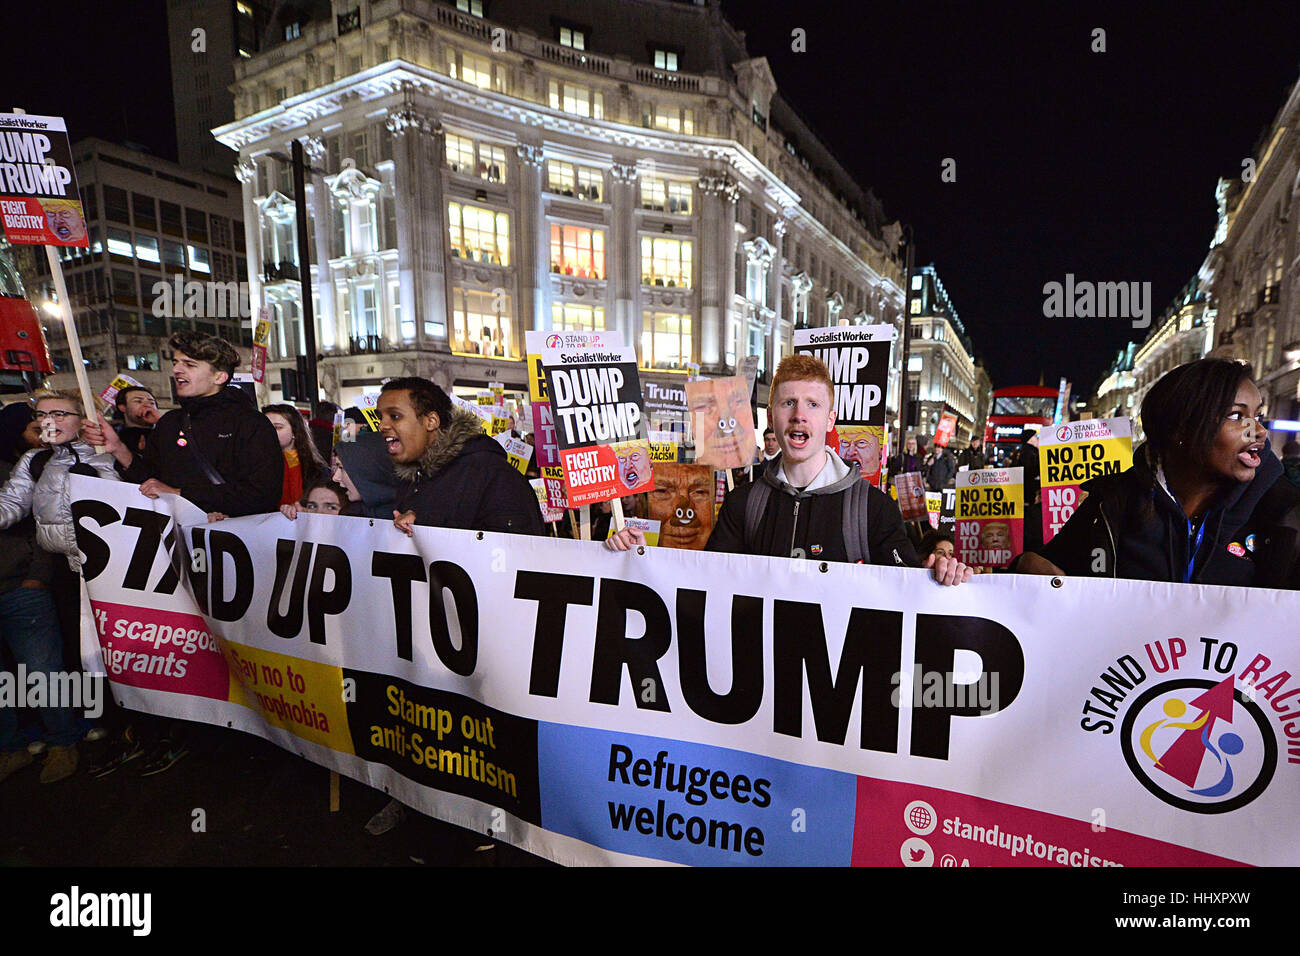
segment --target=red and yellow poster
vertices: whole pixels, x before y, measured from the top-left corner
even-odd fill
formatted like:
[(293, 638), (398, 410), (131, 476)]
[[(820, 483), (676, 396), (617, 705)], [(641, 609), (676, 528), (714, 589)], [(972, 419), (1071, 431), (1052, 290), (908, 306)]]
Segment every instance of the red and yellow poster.
[(1024, 503), (1023, 498), (1023, 468), (969, 470), (957, 473), (956, 538), (958, 560), (969, 565), (990, 568), (1005, 568), (1014, 556), (1023, 550)]
[(66, 128), (63, 118), (10, 113), (0, 115), (0, 220), (9, 243), (81, 247), (89, 247), (87, 228), (78, 190)]

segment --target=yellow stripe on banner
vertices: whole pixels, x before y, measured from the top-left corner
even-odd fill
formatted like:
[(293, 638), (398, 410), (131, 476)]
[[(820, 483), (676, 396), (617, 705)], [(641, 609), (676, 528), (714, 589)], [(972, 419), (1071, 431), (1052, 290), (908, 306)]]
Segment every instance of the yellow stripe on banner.
[(261, 714), (268, 724), (288, 731), (299, 737), (341, 753), (354, 754), (354, 749), (348, 727), (344, 697), (342, 668), (267, 651), (223, 639), (222, 648), (232, 675), (230, 701)]

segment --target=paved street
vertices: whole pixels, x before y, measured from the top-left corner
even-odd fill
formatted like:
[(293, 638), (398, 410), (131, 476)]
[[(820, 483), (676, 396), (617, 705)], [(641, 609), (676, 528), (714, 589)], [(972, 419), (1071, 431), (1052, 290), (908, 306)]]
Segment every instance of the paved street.
[[(191, 754), (165, 773), (141, 778), (131, 764), (105, 778), (90, 778), (83, 767), (70, 780), (44, 786), (39, 783), (39, 761), (0, 784), (0, 866), (416, 866), (409, 855), (420, 854), (430, 866), (551, 866), (548, 862), (504, 845), (488, 853), (475, 853), (474, 845), (484, 843), (459, 828), (431, 821), (413, 821), (411, 813), (398, 828), (376, 838), (364, 832), (364, 824), (387, 803), (387, 796), (344, 777), (340, 779), (340, 810), (330, 814), (328, 771), (249, 734), (229, 731), (216, 733), (206, 754)], [(195, 807), (206, 812), (206, 832), (194, 833), (191, 827)]]

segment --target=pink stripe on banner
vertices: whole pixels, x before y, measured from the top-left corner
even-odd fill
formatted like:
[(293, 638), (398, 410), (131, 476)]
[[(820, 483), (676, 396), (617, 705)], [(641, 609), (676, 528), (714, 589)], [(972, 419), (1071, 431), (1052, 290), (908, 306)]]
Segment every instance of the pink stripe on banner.
[(1074, 867), (1137, 866), (1240, 866), (1244, 863), (1115, 829), (1094, 830), (1092, 823), (973, 796), (923, 786), (858, 777), (852, 864), (856, 866), (1070, 866)]
[(224, 700), (228, 700), (230, 679), (227, 665), (205, 620), (197, 615), (92, 600), (105, 665), (111, 680), (129, 686)]

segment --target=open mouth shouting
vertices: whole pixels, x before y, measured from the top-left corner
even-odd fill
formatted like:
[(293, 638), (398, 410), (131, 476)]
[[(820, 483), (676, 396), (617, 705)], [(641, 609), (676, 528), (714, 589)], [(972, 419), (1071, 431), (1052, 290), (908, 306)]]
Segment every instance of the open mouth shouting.
[(1237, 455), (1238, 460), (1247, 467), (1253, 469), (1257, 468), (1261, 462), (1261, 453), (1263, 449), (1263, 442), (1254, 442), (1248, 446)]
[(785, 435), (789, 447), (793, 450), (802, 450), (806, 448), (811, 438), (811, 434), (808, 430), (798, 427), (792, 427), (786, 430)]

